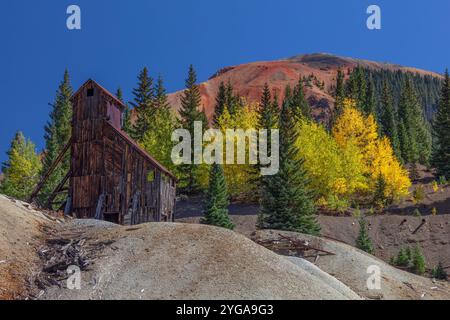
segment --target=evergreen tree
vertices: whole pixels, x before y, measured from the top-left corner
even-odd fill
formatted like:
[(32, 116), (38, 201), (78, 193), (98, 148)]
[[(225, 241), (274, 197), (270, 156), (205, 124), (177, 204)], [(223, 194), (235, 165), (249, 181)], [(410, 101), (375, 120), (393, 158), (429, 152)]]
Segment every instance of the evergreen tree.
[(433, 132), (434, 142), (432, 152), (432, 164), (436, 169), (436, 173), (438, 177), (442, 176), (449, 180), (450, 176), (450, 79), (448, 70), (445, 71), (445, 79), (442, 87), (440, 99), (437, 112), (433, 124)]
[(294, 88), (291, 101), (291, 107), (293, 111), (294, 116), (298, 117), (296, 118), (301, 118), (312, 119), (311, 109), (307, 101), (306, 102), (303, 86), (303, 82), (300, 78), (298, 82), (298, 83)]
[(404, 83), (399, 104), (399, 121), (401, 121), (400, 139), (403, 160), (408, 163), (419, 162), (426, 165), (428, 162), (431, 150), (431, 137), (425, 121), (423, 111), (418, 100), (414, 85), (410, 77), (404, 82)]
[(141, 141), (145, 133), (151, 125), (154, 108), (154, 94), (153, 79), (149, 76), (147, 67), (145, 67), (138, 76), (138, 83), (136, 88), (132, 92), (134, 96), (133, 101), (129, 103), (134, 109), (136, 113), (136, 121), (132, 129), (131, 135), (133, 139), (139, 142)]
[(335, 106), (333, 114), (333, 124), (337, 118), (341, 115), (344, 107), (344, 101), (346, 97), (345, 88), (344, 78), (344, 74), (342, 70), (338, 69), (336, 84), (335, 95), (334, 93), (335, 99)]
[(362, 215), (359, 220), (359, 224), (360, 228), (357, 240), (356, 241), (356, 247), (370, 254), (374, 254), (374, 247), (369, 235), (368, 231), (368, 227), (366, 218)]
[[(68, 142), (71, 137), (72, 105), (70, 100), (72, 96), (73, 92), (70, 81), (68, 70), (65, 70), (63, 78), (56, 93), (55, 101), (52, 105), (52, 110), (50, 114), (50, 118), (45, 127), (45, 133), (44, 137), (45, 141), (45, 154), (43, 160), (43, 166), (41, 174), (42, 176), (48, 171)], [(54, 189), (68, 172), (70, 165), (70, 157), (67, 153), (65, 157), (60, 163), (49, 178), (43, 188), (40, 196), (40, 200), (44, 200)]]
[(162, 109), (170, 109), (169, 102), (168, 104), (168, 99), (165, 87), (164, 86), (164, 82), (162, 76), (160, 75), (157, 80), (156, 86), (155, 87), (155, 91), (154, 106), (155, 110)]
[(375, 116), (377, 119), (376, 108), (376, 103), (377, 105), (376, 96), (376, 91), (374, 82), (373, 77), (369, 75), (366, 94), (365, 97), (364, 110), (366, 114), (367, 115), (371, 114)]
[(124, 102), (122, 89), (120, 87), (117, 89), (116, 96), (121, 102), (125, 104), (125, 109), (123, 113), (122, 128), (123, 131), (129, 135), (132, 131), (131, 116), (131, 112), (127, 104), (125, 103)]
[(228, 214), (228, 206), (229, 204), (227, 186), (222, 166), (218, 164), (213, 164), (211, 168), (209, 182), (209, 187), (206, 196), (206, 201), (204, 211), (204, 216), (201, 221), (203, 224), (213, 225), (233, 230), (234, 226)]
[(377, 180), (377, 182), (375, 188), (375, 192), (374, 196), (373, 203), (380, 208), (381, 208), (385, 207), (388, 203), (389, 202), (386, 196), (386, 191), (387, 185), (385, 180), (381, 174), (380, 175)]
[[(190, 65), (187, 79), (186, 80), (186, 88), (183, 93), (181, 99), (180, 119), (182, 128), (183, 128), (189, 131), (191, 136), (191, 159), (194, 159), (194, 125), (196, 121), (202, 122), (203, 130), (205, 130), (207, 126), (207, 122), (205, 114), (199, 110), (201, 102), (201, 96), (199, 88), (196, 82), (197, 80), (195, 71), (192, 65)], [(193, 193), (199, 190), (198, 180), (199, 168), (197, 164), (191, 163), (193, 164), (183, 164), (179, 166), (180, 174), (181, 175), (180, 180), (182, 188), (188, 193)]]
[(0, 185), (0, 193), (22, 200), (27, 200), (39, 179), (39, 175), (42, 165), (39, 156), (35, 150), (35, 145), (30, 140), (26, 140), (22, 133), (18, 131), (11, 143), (11, 146), (7, 153), (9, 159), (2, 165), (2, 171), (4, 175), (4, 179)]
[(315, 207), (313, 198), (309, 190), (309, 182), (304, 167), (303, 160), (298, 159), (299, 152), (296, 147), (297, 134), (296, 122), (290, 109), (290, 91), (286, 89), (286, 97), (283, 103), (280, 118), (280, 147), (279, 171), (275, 175), (266, 177), (268, 182), (263, 185), (263, 192), (261, 214), (264, 218), (263, 224), (266, 228), (300, 232), (310, 234), (318, 234), (320, 230), (315, 214)]
[(380, 123), (381, 134), (388, 137), (390, 139), (394, 152), (399, 159), (401, 159), (401, 153), (399, 143), (399, 139), (396, 116), (392, 95), (392, 92), (390, 88), (389, 84), (386, 80), (383, 84), (383, 87), (381, 97)]
[(413, 272), (419, 275), (421, 275), (425, 273), (425, 259), (422, 253), (422, 251), (419, 245), (420, 244), (417, 244), (414, 249), (413, 253), (412, 254), (412, 266)]
[(226, 87), (223, 81), (222, 81), (219, 86), (218, 91), (216, 98), (216, 103), (214, 112), (213, 123), (215, 125), (217, 125), (217, 121), (222, 114), (227, 103), (227, 96)]
[(433, 278), (440, 280), (446, 280), (448, 279), (448, 275), (444, 268), (443, 267), (441, 260), (436, 267), (432, 270), (432, 274)]

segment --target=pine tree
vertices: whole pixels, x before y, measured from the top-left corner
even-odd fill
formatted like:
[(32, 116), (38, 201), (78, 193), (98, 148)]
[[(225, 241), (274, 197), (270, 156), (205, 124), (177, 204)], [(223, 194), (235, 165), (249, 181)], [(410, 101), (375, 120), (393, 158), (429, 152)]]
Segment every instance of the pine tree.
[(311, 109), (307, 101), (306, 102), (303, 86), (303, 82), (300, 78), (298, 82), (298, 83), (294, 88), (292, 97), (291, 102), (291, 107), (293, 111), (293, 115), (297, 117), (299, 119), (301, 118), (312, 119)]
[(309, 189), (309, 181), (304, 167), (303, 160), (298, 159), (299, 153), (296, 147), (297, 134), (296, 122), (289, 107), (290, 105), (290, 93), (287, 89), (286, 99), (284, 100), (280, 117), (280, 148), (279, 171), (275, 175), (267, 177), (267, 183), (263, 186), (263, 190), (261, 214), (264, 218), (264, 227), (274, 229), (292, 231), (310, 234), (318, 234), (320, 230), (315, 214), (315, 207), (313, 198)]
[(411, 77), (408, 77), (403, 85), (402, 92), (399, 104), (399, 121), (401, 121), (400, 136), (400, 141), (403, 160), (407, 163), (419, 162), (426, 165), (428, 162), (431, 150), (431, 136), (426, 124), (423, 111), (418, 99)]
[(443, 266), (441, 260), (436, 267), (432, 270), (432, 277), (439, 280), (446, 280), (448, 279), (448, 275)]
[(0, 185), (0, 193), (22, 200), (27, 200), (39, 179), (39, 174), (42, 167), (42, 164), (38, 155), (35, 150), (35, 145), (30, 140), (26, 140), (22, 133), (18, 131), (11, 143), (11, 146), (7, 153), (9, 159), (2, 165), (2, 171), (4, 175), (4, 179)]
[(376, 91), (374, 81), (372, 75), (369, 75), (366, 94), (365, 97), (364, 110), (366, 114), (367, 115), (371, 114), (375, 116), (377, 119), (376, 108), (376, 102), (377, 104), (376, 97)]
[(368, 227), (366, 218), (362, 215), (359, 220), (359, 224), (360, 228), (357, 240), (356, 241), (356, 247), (370, 254), (374, 254), (374, 247), (369, 235), (368, 231)]
[(154, 94), (153, 79), (149, 76), (147, 67), (145, 66), (138, 76), (138, 83), (136, 88), (132, 92), (134, 96), (133, 101), (129, 103), (134, 109), (136, 113), (136, 121), (131, 131), (131, 135), (133, 139), (139, 142), (141, 141), (145, 133), (148, 129), (152, 122), (152, 118), (154, 110)]
[(341, 115), (344, 107), (344, 101), (346, 97), (345, 88), (344, 78), (344, 74), (342, 70), (338, 69), (336, 84), (335, 95), (334, 93), (335, 99), (335, 106), (333, 114), (333, 119), (332, 124), (334, 124), (335, 120)]
[[(60, 153), (66, 145), (71, 137), (72, 105), (70, 100), (73, 92), (70, 82), (69, 71), (65, 70), (63, 78), (56, 93), (55, 101), (52, 105), (52, 110), (50, 114), (50, 118), (45, 127), (45, 133), (44, 137), (46, 146), (43, 163), (42, 176), (46, 173), (55, 161)], [(51, 175), (42, 189), (42, 193), (39, 198), (43, 200), (50, 194), (68, 172), (70, 164), (70, 158), (68, 153)]]
[(216, 103), (214, 112), (213, 123), (215, 125), (217, 125), (217, 121), (222, 114), (227, 103), (226, 98), (226, 87), (223, 81), (222, 81), (219, 86), (218, 91), (216, 98)]
[(382, 90), (381, 99), (380, 122), (381, 135), (386, 136), (390, 139), (395, 154), (397, 158), (401, 159), (401, 153), (399, 143), (399, 139), (396, 116), (391, 90), (388, 82), (384, 81)]
[(425, 273), (425, 259), (422, 253), (422, 251), (419, 245), (420, 244), (417, 244), (414, 249), (413, 253), (412, 254), (412, 266), (413, 272), (419, 275), (421, 275)]
[[(201, 96), (199, 88), (196, 82), (197, 80), (195, 71), (192, 65), (190, 65), (187, 79), (186, 80), (186, 88), (183, 93), (181, 99), (180, 120), (182, 128), (183, 128), (189, 131), (191, 136), (191, 159), (194, 159), (194, 125), (196, 121), (202, 122), (203, 130), (206, 130), (207, 122), (204, 112), (199, 110), (201, 102)], [(179, 166), (181, 178), (180, 176), (180, 185), (184, 187), (184, 191), (190, 194), (199, 191), (198, 176), (199, 165), (193, 164), (183, 164)]]
[(234, 226), (228, 214), (228, 206), (229, 204), (227, 186), (222, 166), (218, 164), (213, 164), (211, 168), (208, 189), (206, 196), (206, 201), (204, 211), (204, 216), (201, 221), (203, 224), (213, 225), (233, 230)]
[(129, 135), (131, 135), (130, 134), (132, 130), (131, 117), (131, 112), (127, 104), (124, 102), (122, 89), (120, 87), (117, 89), (116, 96), (121, 102), (125, 104), (125, 109), (123, 113), (122, 130)]
[(157, 110), (160, 109), (170, 109), (169, 102), (168, 104), (168, 99), (165, 87), (164, 88), (164, 83), (163, 79), (161, 75), (159, 75), (157, 81), (155, 88), (154, 108)]
[(445, 79), (442, 86), (440, 99), (437, 112), (433, 124), (433, 131), (434, 143), (432, 151), (432, 164), (436, 169), (436, 173), (438, 177), (442, 176), (449, 180), (450, 176), (450, 79), (448, 70), (445, 71)]
[(385, 207), (388, 203), (389, 202), (386, 196), (386, 192), (387, 186), (386, 182), (381, 173), (377, 180), (377, 183), (376, 183), (374, 196), (373, 203), (380, 208), (381, 208)]

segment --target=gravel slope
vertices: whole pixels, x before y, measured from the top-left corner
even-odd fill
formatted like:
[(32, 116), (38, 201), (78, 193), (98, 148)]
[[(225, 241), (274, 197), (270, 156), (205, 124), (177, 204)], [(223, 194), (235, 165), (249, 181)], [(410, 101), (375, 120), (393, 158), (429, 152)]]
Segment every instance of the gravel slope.
[(112, 244), (97, 253), (97, 260), (82, 275), (82, 289), (78, 290), (61, 289), (55, 286), (49, 288), (41, 299), (337, 299), (358, 298), (356, 294), (349, 292), (344, 294), (327, 284), (323, 279), (239, 234), (225, 229), (200, 225), (164, 223), (150, 223), (131, 228), (123, 227), (105, 227), (104, 223), (97, 227), (95, 221), (88, 227), (85, 220), (82, 227), (75, 222), (61, 231), (60, 237), (79, 235), (86, 240), (86, 246), (95, 246), (95, 242), (111, 242)]

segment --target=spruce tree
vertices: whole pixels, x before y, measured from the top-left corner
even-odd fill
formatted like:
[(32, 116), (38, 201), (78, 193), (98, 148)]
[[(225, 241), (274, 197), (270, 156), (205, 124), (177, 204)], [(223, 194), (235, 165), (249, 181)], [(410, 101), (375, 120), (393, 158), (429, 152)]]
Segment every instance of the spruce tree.
[(388, 82), (384, 80), (382, 90), (381, 99), (380, 122), (380, 126), (381, 134), (389, 138), (391, 142), (394, 152), (397, 158), (401, 159), (401, 153), (399, 143), (399, 137), (398, 133), (396, 112), (394, 106), (393, 98), (391, 89)]
[(417, 244), (414, 249), (412, 255), (412, 266), (413, 272), (419, 275), (420, 275), (424, 274), (426, 269), (425, 264), (425, 259), (422, 253), (422, 251), (419, 245), (420, 244)]
[(291, 103), (291, 107), (293, 111), (294, 116), (298, 117), (296, 118), (301, 118), (312, 119), (312, 116), (311, 109), (307, 101), (306, 102), (303, 86), (303, 82), (300, 78), (297, 84), (294, 88), (292, 95)]
[[(50, 114), (50, 119), (47, 123), (44, 129), (45, 133), (44, 137), (45, 141), (45, 150), (41, 175), (46, 174), (68, 142), (71, 137), (72, 105), (70, 100), (72, 96), (73, 92), (70, 82), (69, 71), (65, 70), (62, 82), (60, 84), (56, 93), (55, 101), (52, 105), (52, 110)], [(48, 196), (60, 182), (67, 173), (70, 166), (70, 156), (68, 153), (56, 168), (43, 187), (41, 195), (38, 198), (45, 201)]]
[(7, 153), (8, 159), (2, 166), (2, 171), (4, 175), (4, 178), (0, 185), (0, 193), (7, 195), (20, 200), (27, 200), (39, 179), (39, 174), (42, 167), (42, 164), (38, 155), (35, 150), (35, 146), (31, 141), (26, 139), (20, 131), (15, 136), (11, 143), (11, 146)]
[(131, 131), (132, 131), (131, 116), (131, 112), (127, 104), (125, 103), (124, 102), (122, 89), (120, 87), (117, 89), (116, 96), (121, 102), (125, 104), (125, 109), (123, 113), (122, 128), (123, 131), (129, 135), (130, 135)]
[(201, 221), (203, 224), (213, 225), (233, 230), (234, 226), (228, 214), (228, 207), (229, 203), (227, 186), (222, 166), (218, 164), (213, 164), (211, 167), (208, 190), (206, 194), (206, 200), (204, 210), (204, 216)]
[[(195, 71), (192, 65), (190, 65), (187, 79), (185, 84), (186, 88), (183, 93), (181, 99), (180, 120), (182, 128), (183, 128), (189, 131), (191, 136), (191, 159), (194, 160), (194, 124), (198, 121), (202, 122), (203, 130), (206, 130), (207, 122), (204, 112), (200, 111), (201, 97), (200, 91), (198, 86), (196, 83), (197, 79)], [(180, 174), (180, 186), (189, 194), (199, 191), (198, 178), (199, 166), (193, 163), (191, 164), (183, 164), (179, 166)]]
[(359, 220), (359, 224), (360, 228), (357, 240), (356, 239), (356, 244), (357, 248), (362, 250), (370, 254), (374, 254), (374, 247), (369, 235), (368, 230), (368, 225), (365, 216), (361, 216)]
[(365, 97), (364, 110), (366, 115), (370, 115), (371, 114), (376, 118), (377, 118), (376, 109), (376, 103), (377, 105), (376, 97), (376, 93), (375, 84), (372, 75), (369, 74), (368, 79), (367, 89)]
[(226, 98), (226, 87), (223, 81), (222, 81), (219, 86), (218, 91), (216, 98), (216, 102), (214, 111), (213, 124), (216, 125), (218, 120), (222, 114), (227, 103)]
[(403, 160), (407, 163), (419, 162), (426, 165), (428, 163), (431, 150), (431, 136), (425, 121), (423, 110), (417, 97), (417, 94), (410, 75), (405, 81), (403, 85), (402, 92), (399, 104), (399, 119), (404, 127), (401, 130), (400, 139)]
[(445, 78), (442, 86), (440, 99), (437, 112), (433, 124), (433, 132), (434, 142), (432, 150), (432, 164), (436, 169), (437, 178), (442, 176), (450, 180), (450, 79), (448, 69), (445, 73)]
[(335, 108), (334, 108), (332, 124), (333, 125), (337, 118), (341, 115), (344, 108), (344, 101), (346, 97), (345, 88), (344, 78), (344, 74), (342, 70), (338, 68), (337, 76), (335, 94), (334, 93), (335, 101)]
[(138, 76), (138, 83), (136, 88), (132, 92), (134, 97), (132, 102), (129, 103), (134, 109), (136, 113), (136, 121), (132, 129), (131, 135), (133, 139), (139, 142), (141, 141), (145, 133), (148, 129), (152, 122), (152, 118), (154, 109), (154, 94), (153, 79), (149, 75), (147, 67), (145, 66)]
[(164, 81), (161, 75), (159, 75), (157, 81), (155, 88), (154, 108), (157, 110), (158, 109), (170, 109), (169, 102), (168, 104), (168, 99), (165, 87), (164, 86)]
[(264, 218), (263, 224), (265, 228), (284, 230), (312, 234), (319, 234), (320, 230), (315, 214), (316, 211), (313, 197), (309, 189), (309, 183), (302, 159), (299, 159), (299, 154), (296, 144), (298, 134), (294, 117), (290, 109), (290, 91), (286, 89), (286, 99), (284, 100), (280, 116), (280, 146), (279, 171), (275, 175), (266, 177), (267, 181), (263, 187), (263, 193), (261, 203), (261, 214)]

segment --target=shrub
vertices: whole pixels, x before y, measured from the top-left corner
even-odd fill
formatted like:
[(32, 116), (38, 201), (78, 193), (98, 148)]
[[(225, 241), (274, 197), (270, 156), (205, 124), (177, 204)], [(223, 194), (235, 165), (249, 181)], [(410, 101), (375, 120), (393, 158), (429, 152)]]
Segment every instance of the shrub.
[(413, 213), (414, 216), (417, 217), (421, 217), (422, 215), (419, 209), (417, 208), (416, 208)]
[(438, 192), (440, 188), (439, 189), (439, 185), (437, 181), (433, 181), (432, 187), (434, 192), (436, 193)]
[(444, 186), (442, 185), (447, 185), (448, 183), (448, 182), (445, 176), (440, 176), (438, 181), (439, 185)]
[(432, 277), (439, 280), (446, 280), (448, 279), (448, 275), (446, 271), (444, 269), (441, 262), (439, 262), (439, 264), (434, 268), (433, 269), (431, 273)]
[(422, 253), (422, 251), (419, 245), (420, 244), (417, 244), (414, 249), (412, 257), (412, 271), (417, 274), (421, 275), (425, 273), (425, 259)]
[(370, 254), (374, 254), (374, 247), (372, 242), (369, 236), (367, 222), (366, 218), (362, 215), (359, 220), (359, 223), (360, 229), (358, 237), (356, 241), (356, 247)]
[(425, 191), (423, 186), (422, 185), (418, 185), (415, 189), (413, 193), (413, 198), (415, 203), (421, 203), (425, 198)]
[(435, 207), (433, 207), (431, 211), (431, 214), (434, 216), (438, 215), (437, 214), (437, 208)]

